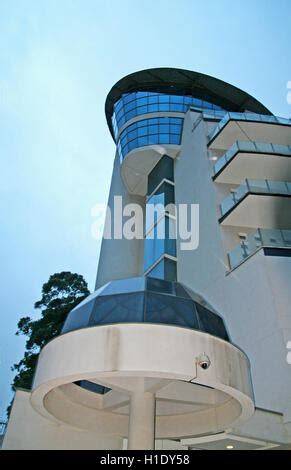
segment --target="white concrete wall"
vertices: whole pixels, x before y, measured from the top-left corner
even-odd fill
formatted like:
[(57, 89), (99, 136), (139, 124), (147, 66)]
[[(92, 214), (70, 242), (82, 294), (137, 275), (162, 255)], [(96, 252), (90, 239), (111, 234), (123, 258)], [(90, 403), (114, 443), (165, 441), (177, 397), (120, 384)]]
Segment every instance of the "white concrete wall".
[[(117, 239), (103, 239), (101, 247), (96, 284), (96, 289), (99, 287), (112, 280), (131, 277), (138, 276), (143, 274), (143, 239), (126, 240), (125, 238)], [(123, 200), (123, 205), (131, 203), (136, 203), (142, 206), (145, 204), (145, 198), (143, 197), (128, 194), (122, 181), (120, 174), (120, 164), (118, 155), (116, 155), (113, 169), (112, 178), (108, 202), (108, 206), (111, 208), (113, 217), (113, 208), (114, 196), (122, 196)]]
[(291, 420), (291, 366), (286, 363), (286, 342), (291, 339), (291, 291), (290, 287), (291, 271), (291, 259), (282, 257), (266, 257), (261, 250), (226, 277), (223, 232), (218, 222), (219, 213), (217, 195), (213, 181), (207, 154), (205, 124), (202, 122), (191, 132), (196, 114), (188, 112), (185, 121), (181, 154), (175, 165), (176, 203), (200, 203), (200, 245), (196, 251), (181, 251), (177, 242), (178, 264), (178, 280), (184, 283), (206, 299), (224, 317), (233, 342), (243, 349), (251, 361), (252, 373), (256, 405), (262, 408), (285, 413), (285, 420)]
[(122, 449), (123, 442), (122, 438), (101, 438), (93, 433), (80, 430), (69, 426), (56, 424), (46, 419), (36, 412), (30, 404), (30, 392), (19, 390), (16, 393), (2, 448), (5, 450), (83, 450)]

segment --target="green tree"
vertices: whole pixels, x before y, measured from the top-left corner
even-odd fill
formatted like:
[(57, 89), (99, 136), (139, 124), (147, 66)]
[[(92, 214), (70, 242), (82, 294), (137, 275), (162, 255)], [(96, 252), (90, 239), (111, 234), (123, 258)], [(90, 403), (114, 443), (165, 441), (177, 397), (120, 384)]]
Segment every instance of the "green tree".
[[(42, 298), (34, 304), (34, 308), (41, 309), (41, 317), (37, 320), (32, 320), (29, 316), (23, 317), (19, 320), (16, 335), (22, 334), (28, 337), (24, 356), (17, 365), (15, 363), (11, 370), (17, 371), (12, 384), (12, 389), (18, 388), (31, 389), (35, 370), (39, 354), (44, 345), (53, 338), (60, 334), (63, 325), (68, 313), (90, 294), (87, 284), (82, 275), (69, 272), (62, 272), (51, 275), (48, 281), (42, 286)], [(9, 416), (11, 407), (11, 403), (7, 410)]]

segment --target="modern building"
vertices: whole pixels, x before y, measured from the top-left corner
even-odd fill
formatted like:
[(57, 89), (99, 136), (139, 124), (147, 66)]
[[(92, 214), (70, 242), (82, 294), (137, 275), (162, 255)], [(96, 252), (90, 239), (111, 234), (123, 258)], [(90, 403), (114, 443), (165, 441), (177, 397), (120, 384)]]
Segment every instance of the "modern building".
[[(265, 106), (243, 91), (218, 79), (192, 71), (170, 68), (157, 68), (137, 72), (127, 76), (115, 84), (107, 96), (105, 108), (109, 129), (117, 146), (108, 204), (110, 209), (102, 243), (95, 291), (69, 314), (61, 335), (47, 344), (41, 352), (32, 392), (17, 390), (3, 445), (4, 448), (169, 449), (291, 449), (291, 368), (287, 361), (287, 342), (291, 340), (291, 185), (291, 120), (274, 116)], [(120, 227), (115, 221), (121, 214), (125, 223)]]

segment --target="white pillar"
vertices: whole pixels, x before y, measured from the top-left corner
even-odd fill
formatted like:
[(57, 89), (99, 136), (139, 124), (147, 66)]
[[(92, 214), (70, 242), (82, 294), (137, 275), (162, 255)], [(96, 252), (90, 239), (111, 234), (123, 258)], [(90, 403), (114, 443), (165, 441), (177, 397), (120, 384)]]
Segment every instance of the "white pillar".
[(153, 393), (141, 391), (136, 391), (131, 394), (130, 409), (129, 422), (128, 445), (128, 450), (150, 450), (154, 449), (155, 435), (155, 397)]

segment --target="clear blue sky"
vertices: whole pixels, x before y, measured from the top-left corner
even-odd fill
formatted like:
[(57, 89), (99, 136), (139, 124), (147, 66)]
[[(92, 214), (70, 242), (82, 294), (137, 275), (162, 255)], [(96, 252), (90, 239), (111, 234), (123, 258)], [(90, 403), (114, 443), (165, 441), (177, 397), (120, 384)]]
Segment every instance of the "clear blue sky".
[(52, 273), (67, 270), (83, 274), (93, 290), (100, 244), (91, 238), (91, 208), (95, 203), (106, 202), (114, 154), (114, 146), (106, 125), (104, 113), (104, 102), (109, 89), (122, 76), (140, 69), (162, 66), (181, 67), (210, 74), (233, 84), (255, 96), (277, 115), (291, 117), (291, 108), (286, 99), (286, 84), (291, 78), (291, 0), (122, 0), (0, 0), (0, 140), (1, 176), (0, 247), (1, 275), (0, 318), (0, 419), (3, 415), (11, 397), (10, 384), (13, 377), (9, 367), (23, 356), (25, 339), (14, 335), (18, 319), (24, 315), (37, 316), (32, 304), (39, 299), (42, 285)]

